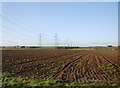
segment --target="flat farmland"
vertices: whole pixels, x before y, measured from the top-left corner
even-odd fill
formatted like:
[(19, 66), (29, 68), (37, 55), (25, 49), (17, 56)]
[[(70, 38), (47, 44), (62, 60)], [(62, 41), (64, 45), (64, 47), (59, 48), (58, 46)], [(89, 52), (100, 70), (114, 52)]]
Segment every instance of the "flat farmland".
[(18, 76), (25, 77), (34, 77), (38, 79), (45, 80), (49, 78), (49, 77), (53, 77), (58, 80), (69, 82), (90, 82), (88, 81), (95, 82), (101, 82), (113, 83), (118, 81), (116, 79), (118, 75), (115, 71), (117, 68), (118, 70), (118, 51), (116, 50), (74, 50), (59, 50), (55, 49), (57, 50), (3, 50), (2, 53), (2, 66), (3, 72), (7, 72), (11, 73), (11, 76), (18, 77)]

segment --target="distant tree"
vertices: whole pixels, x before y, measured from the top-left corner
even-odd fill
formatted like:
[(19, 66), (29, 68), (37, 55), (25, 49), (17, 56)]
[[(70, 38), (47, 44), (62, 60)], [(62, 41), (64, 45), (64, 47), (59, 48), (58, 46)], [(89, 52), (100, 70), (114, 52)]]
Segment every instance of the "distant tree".
[(112, 45), (107, 45), (107, 47), (112, 47)]

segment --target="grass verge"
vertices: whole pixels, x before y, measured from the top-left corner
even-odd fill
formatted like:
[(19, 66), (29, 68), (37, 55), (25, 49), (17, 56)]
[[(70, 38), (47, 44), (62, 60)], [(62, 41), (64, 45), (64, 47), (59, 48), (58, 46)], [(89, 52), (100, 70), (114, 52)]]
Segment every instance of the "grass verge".
[(38, 88), (40, 87), (45, 88), (43, 87), (47, 88), (45, 87), (57, 88), (55, 87), (59, 88), (63, 87), (67, 88), (66, 87), (70, 88), (68, 87), (79, 88), (120, 88), (120, 84), (117, 84), (113, 83), (115, 84), (101, 83), (103, 82), (99, 83), (92, 82), (88, 83), (74, 82), (69, 82), (69, 83), (67, 82), (59, 81), (52, 77), (48, 78), (50, 79), (45, 80), (41, 80), (34, 78), (30, 77), (32, 78), (24, 77), (26, 78), (18, 77), (12, 77), (11, 78), (10, 73), (4, 72), (3, 74), (2, 81), (1, 86), (2, 84), (2, 88), (10, 87), (15, 88)]

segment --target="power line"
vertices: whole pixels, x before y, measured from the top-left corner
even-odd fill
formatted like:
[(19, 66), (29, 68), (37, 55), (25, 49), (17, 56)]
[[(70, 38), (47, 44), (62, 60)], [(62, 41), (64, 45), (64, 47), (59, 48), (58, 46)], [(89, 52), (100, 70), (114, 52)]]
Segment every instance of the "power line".
[[(21, 25), (16, 23), (15, 22), (10, 20), (2, 15), (0, 15), (2, 18), (15, 25), (21, 28), (30, 33), (34, 33), (30, 31)], [(14, 30), (10, 28), (3, 25), (2, 24), (3, 27), (8, 29), (12, 31)], [(19, 33), (15, 30), (13, 31), (17, 34), (19, 34), (21, 33)], [(22, 37), (27, 35), (21, 34), (22, 35)], [(28, 37), (32, 37), (34, 36), (30, 36)], [(7, 12), (6, 13), (9, 15)], [(5, 12), (5, 11), (4, 10), (4, 12)], [(13, 17), (13, 16), (12, 15), (12, 17)]]
[[(14, 39), (10, 40), (13, 42), (17, 41), (21, 42), (24, 41), (29, 43), (27, 44), (29, 44), (31, 40), (29, 42), (29, 39), (32, 39), (33, 43), (38, 41), (36, 40), (38, 39), (34, 39), (30, 37), (26, 37), (22, 34), (13, 29), (10, 28), (6, 26), (3, 25), (1, 26), (7, 29), (7, 31), (5, 30), (1, 30), (6, 32), (4, 33), (7, 33), (7, 37), (9, 34), (9, 36), (13, 36), (13, 31), (14, 33), (15, 34), (13, 38), (17, 38), (16, 37), (19, 39), (15, 39), (14, 41)], [(8, 32), (11, 31), (12, 33), (12, 34)], [(1, 24), (0, 23), (0, 25), (1, 25)], [(9, 37), (9, 39), (10, 39), (10, 38)], [(18, 43), (18, 45), (19, 45), (19, 44)]]
[[(15, 20), (16, 18), (17, 22), (18, 22), (25, 26), (31, 28), (29, 29), (34, 29), (29, 25), (24, 23), (20, 20), (14, 16), (8, 13), (7, 10), (3, 9), (5, 10), (1, 10), (4, 12), (9, 16), (13, 18)], [(32, 32), (34, 32), (33, 30)]]
[(11, 23), (21, 28), (27, 32), (31, 33), (33, 33), (21, 25), (16, 23), (13, 21), (12, 21), (5, 17), (1, 15), (0, 15), (2, 18)]
[[(0, 15), (2, 18), (11, 23), (21, 28), (27, 32), (32, 33), (34, 33), (28, 29), (27, 29), (23, 26), (19, 24), (14, 21), (9, 19), (2, 15)], [(59, 42), (59, 40), (57, 34), (56, 35), (56, 40), (55, 38), (56, 44), (54, 45), (58, 46)], [(9, 14), (8, 13), (7, 11), (3, 10), (7, 15), (13, 17), (11, 18), (16, 18), (15, 17)], [(15, 33), (21, 35), (22, 37), (25, 36), (26, 36), (26, 35), (19, 33), (15, 30), (14, 31)], [(40, 47), (42, 45), (41, 41), (42, 41), (41, 35), (40, 33), (40, 38), (39, 43)], [(4, 26), (3, 27), (9, 30), (13, 31), (14, 30), (8, 27)], [(25, 24), (20, 21), (18, 22), (20, 22), (24, 25), (26, 26), (26, 24)], [(30, 39), (32, 36), (29, 36)], [(15, 20), (16, 19), (14, 19), (14, 20)], [(29, 25), (29, 27), (30, 27), (30, 26)], [(45, 37), (45, 39), (46, 39), (46, 38)]]
[(40, 36), (39, 43), (39, 47), (42, 47), (42, 43), (41, 40), (42, 42), (42, 37), (40, 33), (40, 35), (39, 38)]
[[(3, 36), (2, 40), (3, 38), (3, 44), (5, 40), (6, 41), (7, 39), (8, 43), (12, 43), (19, 42), (20, 43), (16, 45), (18, 45), (23, 42), (27, 42), (25, 41), (28, 40), (22, 37), (18, 36), (19, 35), (15, 33), (14, 36), (17, 36), (17, 40), (16, 37), (13, 37), (13, 34), (10, 33), (10, 31), (3, 30), (1, 31), (6, 33), (1, 35)], [(11, 39), (12, 37), (12, 41)], [(6, 37), (6, 35), (7, 35), (7, 36)], [(8, 40), (9, 40), (9, 41), (8, 42)], [(18, 41), (18, 40), (19, 40), (20, 41)]]
[(57, 33), (55, 33), (55, 46), (58, 47), (59, 43), (59, 41)]
[(33, 37), (25, 34), (25, 35), (21, 33), (16, 31), (16, 30), (11, 28), (1, 24), (0, 25), (8, 30), (9, 30), (17, 34), (18, 35), (22, 36), (23, 38), (23, 36), (27, 38), (28, 38), (32, 37), (33, 39)]
[[(12, 43), (16, 42), (17, 45), (21, 45), (23, 43), (24, 46), (25, 42), (29, 45), (30, 43), (35, 44), (37, 44), (37, 39), (35, 40), (36, 39), (32, 39), (32, 43), (30, 39), (27, 39), (22, 36), (18, 36), (18, 34), (16, 33), (12, 34), (14, 33), (11, 34), (10, 32), (13, 32), (9, 30), (10, 31), (2, 30), (2, 32), (6, 32), (2, 34), (3, 38), (2, 37), (3, 41), (3, 42), (7, 40), (8, 42), (8, 43)], [(12, 39), (11, 40), (11, 38), (12, 38)], [(8, 41), (8, 40), (9, 40), (10, 41)]]
[(72, 40), (71, 43), (71, 48), (73, 45), (72, 44)]
[(67, 42), (65, 43), (67, 43), (67, 47), (69, 47), (69, 40), (67, 38)]

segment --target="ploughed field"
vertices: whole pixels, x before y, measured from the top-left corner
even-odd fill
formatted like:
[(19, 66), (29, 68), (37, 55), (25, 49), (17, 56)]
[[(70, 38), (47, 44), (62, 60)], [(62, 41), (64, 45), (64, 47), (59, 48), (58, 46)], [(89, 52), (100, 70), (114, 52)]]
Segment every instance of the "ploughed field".
[(3, 50), (2, 55), (2, 66), (3, 72), (7, 72), (6, 71), (11, 73), (11, 76), (31, 77), (33, 77), (45, 80), (52, 76), (53, 78), (54, 76), (57, 80), (68, 81), (73, 82), (71, 81), (82, 82), (86, 82), (90, 81), (95, 82), (116, 82), (116, 80), (117, 76), (118, 76), (114, 70), (118, 68), (118, 52), (114, 50), (113, 51), (101, 50), (98, 51), (94, 50)]

